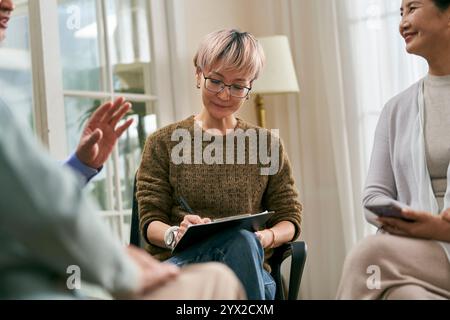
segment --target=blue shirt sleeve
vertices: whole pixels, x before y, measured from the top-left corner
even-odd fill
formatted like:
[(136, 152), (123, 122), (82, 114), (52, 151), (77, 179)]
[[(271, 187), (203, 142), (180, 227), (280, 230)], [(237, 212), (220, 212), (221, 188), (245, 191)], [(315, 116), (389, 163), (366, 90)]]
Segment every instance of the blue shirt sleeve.
[(67, 166), (71, 167), (73, 170), (84, 178), (84, 182), (87, 183), (96, 175), (102, 170), (103, 166), (97, 169), (92, 168), (86, 165), (80, 161), (76, 155), (76, 153), (73, 153), (66, 161), (64, 164)]

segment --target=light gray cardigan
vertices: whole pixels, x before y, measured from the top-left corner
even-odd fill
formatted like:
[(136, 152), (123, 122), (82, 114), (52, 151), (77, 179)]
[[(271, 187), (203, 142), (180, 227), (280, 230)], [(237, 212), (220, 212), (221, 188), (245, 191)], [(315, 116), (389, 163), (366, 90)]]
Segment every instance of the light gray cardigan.
[[(397, 204), (402, 207), (408, 206), (414, 209), (429, 211), (437, 214), (434, 203), (435, 199), (431, 187), (431, 179), (417, 170), (422, 160), (423, 173), (427, 174), (425, 148), (416, 147), (417, 142), (424, 143), (420, 136), (424, 134), (421, 125), (418, 121), (420, 113), (423, 109), (423, 79), (418, 82), (388, 102), (382, 112), (376, 130), (371, 161), (365, 188), (363, 202), (364, 206), (388, 202)], [(373, 224), (379, 227), (379, 223), (375, 220), (376, 216), (369, 211), (365, 209), (366, 219)], [(450, 243), (439, 242), (444, 247), (450, 262)], [(447, 176), (447, 191), (446, 198), (448, 198), (450, 187), (450, 165)]]

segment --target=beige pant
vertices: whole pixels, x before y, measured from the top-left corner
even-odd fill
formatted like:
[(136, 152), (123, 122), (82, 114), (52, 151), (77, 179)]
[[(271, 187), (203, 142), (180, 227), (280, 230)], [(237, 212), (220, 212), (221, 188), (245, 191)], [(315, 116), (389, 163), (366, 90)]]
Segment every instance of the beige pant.
[(386, 234), (376, 234), (361, 241), (349, 254), (344, 264), (343, 273), (337, 295), (337, 299), (450, 299), (450, 264), (444, 250), (437, 242), (397, 236)]
[(210, 262), (212, 263), (195, 264), (183, 267), (179, 276), (173, 280), (165, 284), (150, 294), (146, 295), (143, 299), (158, 300), (242, 300), (246, 298), (245, 292), (240, 282), (231, 270), (222, 264)]

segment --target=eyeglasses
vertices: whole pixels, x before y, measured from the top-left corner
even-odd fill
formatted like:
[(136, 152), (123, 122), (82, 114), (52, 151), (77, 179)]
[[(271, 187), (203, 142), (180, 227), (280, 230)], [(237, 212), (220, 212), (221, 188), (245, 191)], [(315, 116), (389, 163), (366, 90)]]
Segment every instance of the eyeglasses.
[(216, 94), (221, 92), (227, 87), (229, 88), (230, 94), (232, 97), (241, 98), (246, 98), (252, 88), (251, 87), (247, 87), (237, 84), (226, 85), (223, 81), (216, 79), (207, 77), (206, 78), (204, 74), (203, 75), (205, 82), (205, 88), (209, 91)]

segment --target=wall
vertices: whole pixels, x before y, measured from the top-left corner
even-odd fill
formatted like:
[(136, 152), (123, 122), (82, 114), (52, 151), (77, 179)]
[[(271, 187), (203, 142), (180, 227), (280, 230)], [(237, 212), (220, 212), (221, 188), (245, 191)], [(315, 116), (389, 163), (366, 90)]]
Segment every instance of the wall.
[[(252, 33), (256, 36), (268, 35), (272, 34), (268, 17), (270, 16), (267, 10), (270, 0), (248, 0), (244, 1), (234, 0), (223, 1), (217, 0), (174, 0), (170, 2), (173, 28), (172, 33), (176, 38), (172, 43), (176, 48), (174, 63), (176, 66), (176, 73), (188, 84), (183, 88), (185, 97), (188, 97), (188, 101), (182, 101), (183, 108), (177, 108), (177, 119), (181, 119), (199, 111), (201, 108), (201, 98), (199, 90), (196, 89), (195, 84), (194, 69), (192, 60), (202, 38), (207, 34), (216, 30), (227, 28), (237, 28), (243, 31), (247, 31)], [(256, 113), (254, 108), (253, 101), (249, 100), (243, 107), (239, 113), (239, 116), (248, 121), (256, 123)]]

